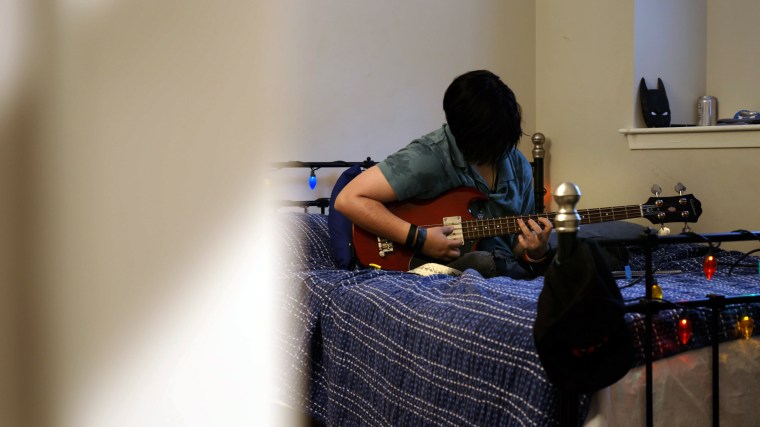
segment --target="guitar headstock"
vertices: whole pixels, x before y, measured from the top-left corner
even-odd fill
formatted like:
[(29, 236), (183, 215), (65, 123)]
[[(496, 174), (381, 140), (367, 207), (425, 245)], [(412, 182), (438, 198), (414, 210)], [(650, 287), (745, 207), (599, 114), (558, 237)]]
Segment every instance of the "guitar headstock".
[(642, 216), (649, 220), (654, 224), (662, 224), (672, 222), (697, 222), (698, 219), (702, 212), (700, 201), (690, 194), (682, 194), (682, 195), (666, 197), (659, 196), (651, 197), (647, 201), (642, 207)]

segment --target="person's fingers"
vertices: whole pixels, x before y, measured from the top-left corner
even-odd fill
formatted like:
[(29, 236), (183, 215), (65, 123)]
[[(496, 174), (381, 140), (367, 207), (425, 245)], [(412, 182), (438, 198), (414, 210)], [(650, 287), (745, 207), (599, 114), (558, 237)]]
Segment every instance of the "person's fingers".
[(543, 235), (548, 237), (550, 234), (553, 228), (553, 224), (546, 218), (542, 217), (538, 219), (543, 225), (542, 229), (542, 233)]
[(521, 231), (523, 236), (528, 236), (531, 234), (531, 230), (528, 226), (522, 219), (518, 219), (517, 222), (519, 227)]

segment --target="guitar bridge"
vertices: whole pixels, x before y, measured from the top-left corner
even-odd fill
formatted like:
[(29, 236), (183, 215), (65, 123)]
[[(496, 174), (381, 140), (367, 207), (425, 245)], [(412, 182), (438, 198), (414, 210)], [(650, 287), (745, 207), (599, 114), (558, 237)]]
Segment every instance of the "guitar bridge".
[(380, 257), (384, 257), (386, 253), (393, 252), (394, 250), (394, 245), (392, 241), (384, 238), (378, 237), (377, 236), (379, 255)]

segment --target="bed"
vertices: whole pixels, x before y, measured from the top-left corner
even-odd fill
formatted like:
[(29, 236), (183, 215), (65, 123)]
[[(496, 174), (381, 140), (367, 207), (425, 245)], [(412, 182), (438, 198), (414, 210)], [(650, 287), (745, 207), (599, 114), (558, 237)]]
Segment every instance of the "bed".
[[(283, 255), (277, 270), (284, 293), (283, 305), (293, 321), (281, 337), (290, 360), (287, 380), (283, 380), (281, 401), (306, 414), (315, 425), (421, 426), (425, 425), (558, 426), (563, 416), (559, 390), (547, 379), (533, 341), (536, 304), (544, 279), (515, 280), (504, 277), (486, 279), (470, 269), (458, 274), (421, 274), (372, 268), (339, 268), (330, 246), (327, 212), (278, 212), (276, 224)], [(616, 281), (631, 309), (624, 317), (634, 338), (634, 365), (622, 380), (597, 392), (577, 396), (577, 425), (595, 426), (653, 425), (757, 425), (760, 390), (760, 340), (740, 335), (737, 321), (760, 318), (758, 264), (754, 256), (718, 248), (717, 240), (757, 240), (758, 232), (741, 232), (709, 236), (694, 235), (679, 242), (677, 236), (661, 237), (627, 221), (608, 221), (594, 226), (581, 226), (581, 238), (604, 237), (611, 263), (627, 267)], [(641, 309), (640, 302), (651, 294), (653, 279), (662, 290), (663, 301), (693, 303)], [(684, 316), (691, 320), (691, 337), (683, 345), (676, 322)], [(704, 276), (704, 258), (710, 253), (719, 265), (710, 281)], [(721, 387), (718, 413), (711, 406), (716, 366)], [(721, 310), (705, 309), (708, 294), (721, 297)]]

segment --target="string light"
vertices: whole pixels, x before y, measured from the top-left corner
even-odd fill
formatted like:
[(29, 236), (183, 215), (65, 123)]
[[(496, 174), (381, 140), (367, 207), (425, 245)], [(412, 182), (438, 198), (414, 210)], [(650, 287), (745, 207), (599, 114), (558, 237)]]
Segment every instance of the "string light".
[(677, 332), (680, 342), (684, 345), (688, 343), (691, 337), (692, 333), (692, 327), (690, 319), (686, 315), (682, 314), (678, 319), (677, 328)]
[(707, 280), (711, 280), (713, 276), (717, 269), (717, 260), (714, 255), (710, 252), (705, 258), (703, 262), (703, 270)]
[(308, 180), (310, 189), (313, 190), (316, 188), (317, 182), (317, 178), (315, 174), (315, 168), (311, 168), (311, 172)]
[(749, 339), (752, 335), (754, 331), (755, 322), (754, 322), (753, 318), (748, 315), (742, 315), (737, 323), (737, 328), (739, 335), (745, 339)]
[(660, 286), (656, 283), (654, 283), (651, 288), (651, 291), (652, 299), (655, 299), (662, 300), (663, 296), (662, 290)]

